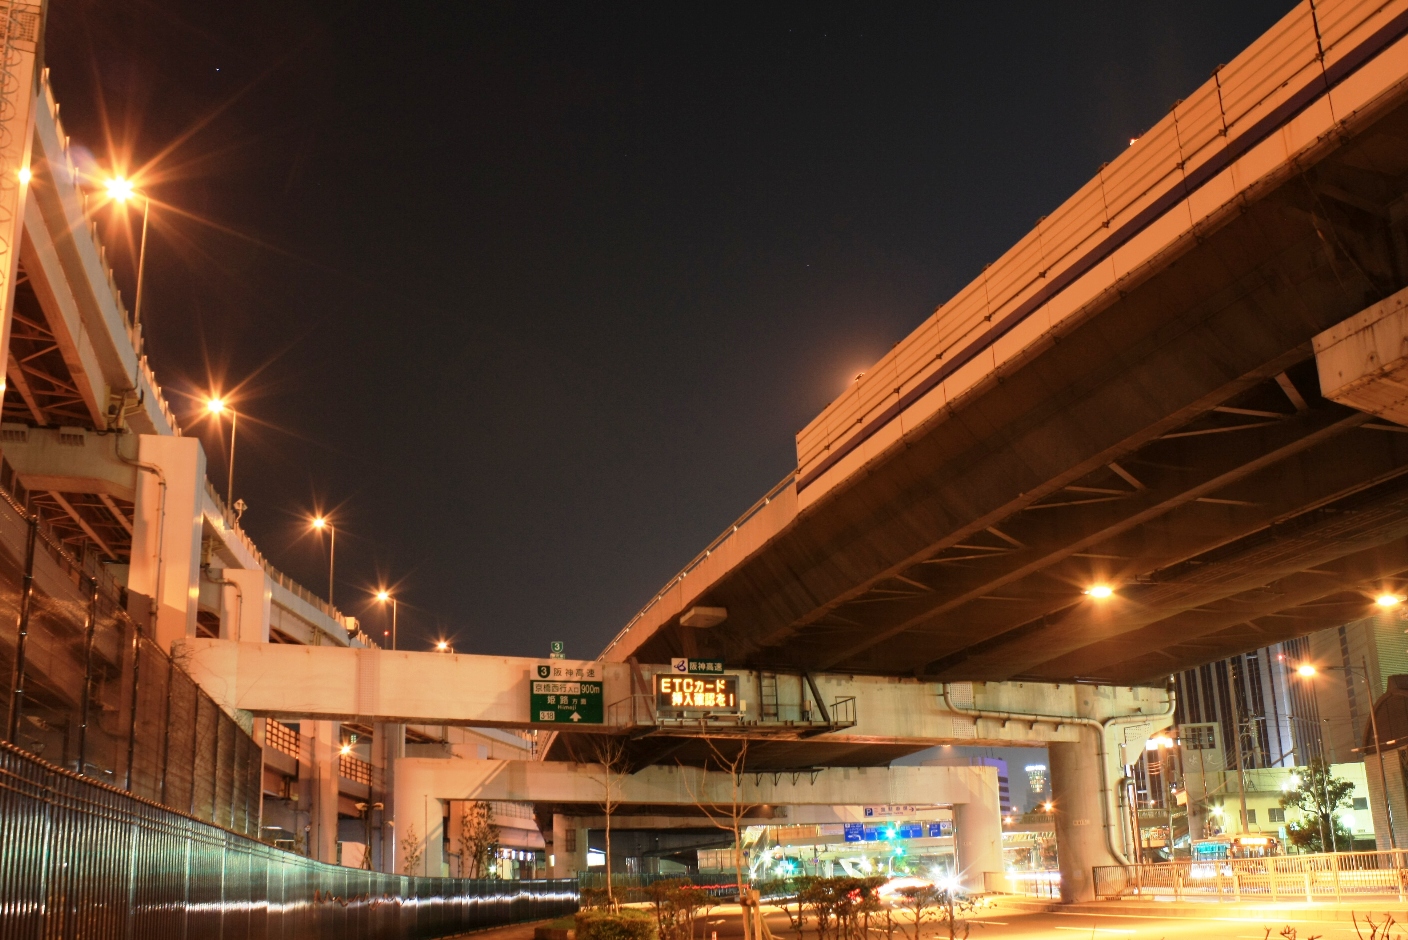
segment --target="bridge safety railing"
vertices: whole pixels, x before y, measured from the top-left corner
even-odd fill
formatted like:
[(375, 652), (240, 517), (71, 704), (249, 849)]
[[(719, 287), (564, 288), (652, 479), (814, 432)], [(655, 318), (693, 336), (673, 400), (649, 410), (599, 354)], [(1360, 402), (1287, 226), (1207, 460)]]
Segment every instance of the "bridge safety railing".
[(1262, 858), (1186, 861), (1124, 866), (1101, 866), (1094, 869), (1096, 895), (1102, 898), (1139, 897), (1168, 899), (1301, 901), (1350, 901), (1360, 898), (1393, 898), (1403, 902), (1408, 884), (1408, 850), (1351, 852), (1275, 856)]
[(794, 484), (795, 474), (789, 473), (732, 523), (730, 527), (718, 535), (637, 612), (609, 643), (600, 658), (606, 658), (609, 653), (652, 608), (667, 595), (674, 586), (683, 581), (744, 525), (786, 490)]
[[(799, 492), (899, 413), (954, 376), (953, 395), (971, 386), (958, 371), (971, 362), (998, 363), (1113, 286), (1112, 274), (1170, 243), (1190, 227), (1237, 209), (1246, 190), (1273, 173), (1300, 174), (1294, 159), (1252, 161), (1234, 178), (1229, 168), (1402, 36), (1406, 6), (1398, 0), (1302, 0), (1258, 39), (1125, 148), (1084, 185), (894, 347), (796, 436)], [(1316, 134), (1286, 139), (1301, 149), (1320, 145)], [(1032, 315), (1044, 307), (1052, 314), (1049, 321)], [(1172, 210), (1188, 201), (1182, 216)]]
[(576, 881), (513, 881), (407, 877), (319, 863), (228, 831), (53, 766), (9, 745), (0, 744), (0, 909), (0, 935), (8, 937), (80, 937), (92, 940), (297, 937), (301, 940), (393, 940), (441, 937), (469, 930), (564, 915), (578, 908)]

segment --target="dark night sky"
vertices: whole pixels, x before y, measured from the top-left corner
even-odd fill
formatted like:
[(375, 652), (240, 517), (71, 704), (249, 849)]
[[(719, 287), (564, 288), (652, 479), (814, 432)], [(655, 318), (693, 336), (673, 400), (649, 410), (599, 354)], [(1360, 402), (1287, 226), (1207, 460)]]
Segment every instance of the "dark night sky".
[[(197, 421), (191, 396), (213, 382), (240, 390), (236, 493), (251, 505), (244, 523), (273, 562), (321, 593), (327, 562), (303, 523), (314, 504), (336, 510), (339, 605), (381, 629), (364, 593), (381, 578), (400, 582), (403, 627), (420, 643), (442, 628), (463, 650), (540, 656), (559, 637), (573, 656), (593, 656), (662, 583), (795, 464), (793, 434), (882, 353), (1290, 7), (1288, 3), (730, 4), (367, 3), (51, 0), (46, 54), (67, 132), (103, 166), (125, 153), (148, 173), (155, 213), (144, 311), (153, 365), (188, 428), (202, 429), (215, 483), (224, 489), (223, 442)], [(100, 218), (129, 304), (134, 267), (119, 218)]]

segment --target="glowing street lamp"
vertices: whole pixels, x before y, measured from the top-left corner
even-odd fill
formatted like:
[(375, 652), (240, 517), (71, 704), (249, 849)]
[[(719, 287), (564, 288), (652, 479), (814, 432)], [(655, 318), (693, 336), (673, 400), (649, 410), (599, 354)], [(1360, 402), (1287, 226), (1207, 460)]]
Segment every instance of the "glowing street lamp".
[(451, 651), (448, 641), (444, 640), (440, 640), (434, 645), (437, 652), (447, 653)]
[(1100, 600), (1104, 600), (1109, 598), (1114, 595), (1114, 590), (1111, 586), (1104, 584), (1096, 584), (1086, 589), (1083, 593), (1093, 599)]
[(330, 537), (329, 568), (329, 580), (328, 601), (330, 608), (334, 604), (335, 550), (335, 528), (327, 517), (321, 514), (314, 517), (311, 522), (311, 527), (319, 533), (326, 529)]
[(105, 188), (110, 199), (123, 205), (135, 198), (141, 198), (143, 206), (142, 230), (140, 240), (136, 292), (133, 315), (133, 326), (139, 324), (143, 297), (145, 252), (147, 241), (148, 226), (151, 203), (149, 198), (138, 193), (132, 181), (122, 176), (116, 176), (105, 181)]
[(1379, 595), (1375, 598), (1375, 604), (1382, 608), (1388, 609), (1396, 607), (1400, 605), (1404, 602), (1404, 596), (1386, 592)]
[(392, 614), (391, 647), (393, 651), (397, 648), (397, 602), (395, 597), (391, 592), (386, 589), (381, 589), (376, 592), (374, 596), (377, 601), (383, 604), (390, 602)]
[(231, 424), (229, 466), (227, 477), (227, 504), (233, 512), (233, 479), (238, 412), (234, 409), (222, 398), (218, 396), (213, 396), (206, 400), (206, 412), (218, 422), (222, 414), (228, 412), (231, 417)]

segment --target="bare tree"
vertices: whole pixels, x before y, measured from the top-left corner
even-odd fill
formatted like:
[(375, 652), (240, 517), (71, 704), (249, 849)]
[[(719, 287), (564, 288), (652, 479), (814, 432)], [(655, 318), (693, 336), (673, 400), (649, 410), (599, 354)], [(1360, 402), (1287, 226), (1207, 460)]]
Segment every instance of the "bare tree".
[(481, 878), (486, 876), (491, 854), (500, 837), (499, 827), (495, 824), (492, 805), (485, 801), (469, 801), (464, 803), (461, 814), (458, 841), (461, 861), (462, 877)]
[(424, 851), (424, 847), (415, 829), (414, 823), (407, 827), (405, 835), (401, 841), (402, 863), (403, 874), (410, 875), (416, 874), (416, 869), (420, 864)]
[(591, 738), (591, 746), (595, 762), (600, 768), (603, 797), (602, 804), (605, 821), (605, 855), (607, 904), (610, 909), (616, 908), (613, 888), (612, 867), (611, 827), (612, 814), (619, 803), (621, 777), (628, 771), (624, 739), (606, 735), (596, 735)]
[[(734, 867), (740, 905), (744, 908), (744, 940), (754, 940), (755, 935), (766, 929), (762, 926), (743, 873), (742, 833), (744, 828), (743, 821), (757, 805), (744, 801), (743, 779), (748, 749), (748, 740), (742, 738), (738, 749), (730, 756), (721, 751), (713, 739), (704, 739), (710, 751), (703, 764), (706, 773), (711, 769), (729, 775), (729, 803), (721, 804), (709, 800), (704, 792), (695, 792), (689, 776), (685, 777), (686, 785), (697, 808), (718, 828), (732, 833)], [(705, 788), (701, 781), (701, 791)]]

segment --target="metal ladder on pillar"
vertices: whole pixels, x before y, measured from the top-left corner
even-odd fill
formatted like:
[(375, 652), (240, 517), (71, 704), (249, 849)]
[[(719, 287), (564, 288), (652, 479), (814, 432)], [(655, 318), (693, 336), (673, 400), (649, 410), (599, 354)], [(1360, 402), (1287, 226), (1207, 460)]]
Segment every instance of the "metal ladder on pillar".
[(778, 683), (776, 674), (769, 672), (760, 672), (760, 716), (763, 721), (778, 719)]

